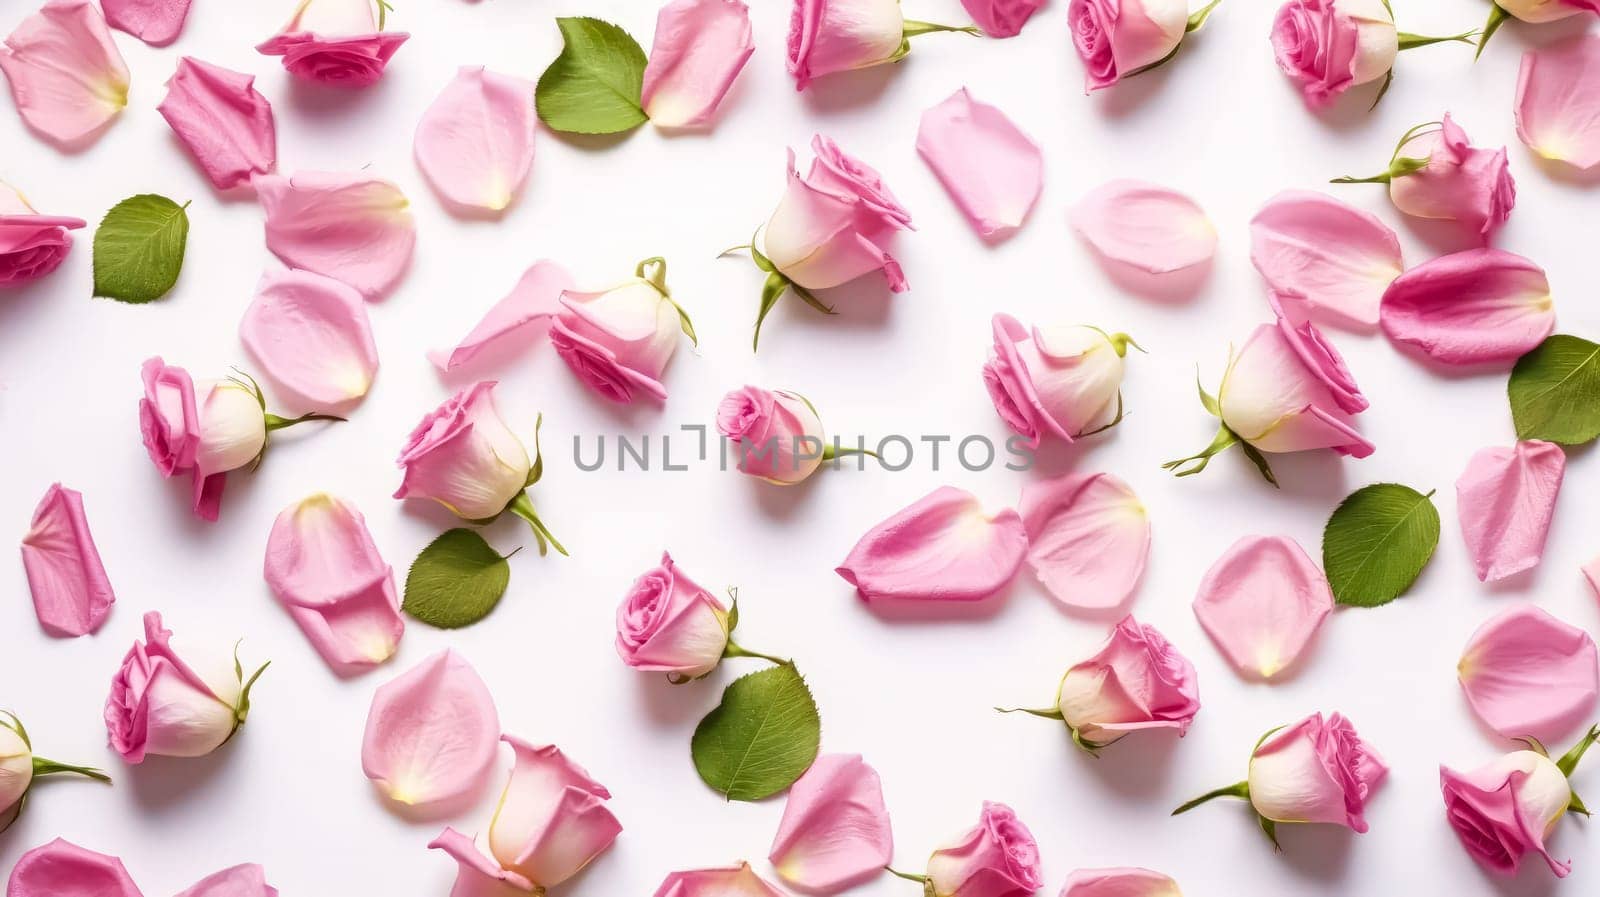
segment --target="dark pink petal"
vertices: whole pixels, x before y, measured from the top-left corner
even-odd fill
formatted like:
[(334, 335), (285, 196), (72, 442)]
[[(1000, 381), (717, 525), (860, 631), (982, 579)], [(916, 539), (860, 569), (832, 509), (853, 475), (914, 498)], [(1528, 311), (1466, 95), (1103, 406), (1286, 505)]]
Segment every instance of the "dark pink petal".
[(1292, 665), (1310, 643), (1333, 607), (1333, 597), (1326, 577), (1296, 541), (1286, 537), (1248, 536), (1239, 540), (1206, 573), (1194, 602), (1194, 611), (1203, 628), (1233, 666), (1242, 674), (1269, 680)]
[(119, 858), (85, 849), (62, 839), (57, 839), (24, 853), (12, 868), (6, 890), (6, 897), (143, 897)]
[(863, 600), (980, 601), (999, 593), (1011, 581), (1022, 562), (1028, 542), (1020, 516), (1010, 508), (991, 516), (985, 514), (979, 501), (968, 492), (945, 485), (874, 527), (862, 537), (836, 572), (855, 587)]
[(101, 0), (107, 21), (113, 27), (138, 38), (149, 45), (158, 47), (165, 46), (176, 40), (183, 28), (192, 0)]
[(270, 173), (276, 166), (275, 120), (270, 104), (254, 87), (254, 77), (189, 57), (183, 57), (168, 84), (168, 94), (157, 108), (216, 188), (228, 189), (249, 181), (254, 175)]
[(1144, 506), (1125, 482), (1109, 474), (1069, 474), (1052, 480), (1030, 482), (1024, 486), (1019, 509), (1028, 536), (1027, 561), (1029, 567), (1051, 595), (1066, 606), (1085, 609), (1105, 609), (1120, 606), (1132, 595), (1145, 568), (1150, 542), (1150, 523)]
[(1555, 318), (1550, 287), (1542, 268), (1525, 258), (1502, 250), (1483, 248), (1446, 255), (1413, 268), (1396, 279), (1385, 294), (1380, 312), (1381, 326), (1391, 339), (1416, 346), (1435, 360), (1450, 364), (1475, 364), (1513, 361), (1535, 347), (1554, 330)]
[(77, 637), (97, 630), (109, 613), (115, 597), (88, 526), (80, 493), (57, 484), (51, 486), (35, 510), (31, 529), (22, 541), (22, 556), (36, 613), (42, 627), (52, 635)]
[(1595, 642), (1588, 634), (1529, 604), (1506, 610), (1483, 624), (1472, 634), (1458, 664), (1458, 678), (1473, 712), (1496, 732), (1511, 738), (1529, 737), (1552, 742), (1588, 720), (1600, 691), (1600, 670)]
[(537, 262), (524, 273), (510, 293), (496, 303), (460, 344), (448, 352), (440, 350), (430, 351), (427, 356), (439, 370), (447, 372), (467, 363), (497, 340), (518, 333), (532, 333), (539, 325), (546, 324), (562, 309), (562, 294), (576, 286), (570, 274), (558, 264), (547, 260)]
[(1542, 440), (1521, 441), (1511, 448), (1487, 448), (1475, 453), (1456, 485), (1460, 525), (1480, 581), (1500, 580), (1536, 566), (1541, 558), (1567, 462), (1565, 452), (1557, 445)]
[(974, 101), (964, 87), (922, 114), (916, 148), (973, 226), (985, 239), (1008, 234), (1021, 227), (1042, 190), (1043, 156), (1038, 146), (995, 106)]

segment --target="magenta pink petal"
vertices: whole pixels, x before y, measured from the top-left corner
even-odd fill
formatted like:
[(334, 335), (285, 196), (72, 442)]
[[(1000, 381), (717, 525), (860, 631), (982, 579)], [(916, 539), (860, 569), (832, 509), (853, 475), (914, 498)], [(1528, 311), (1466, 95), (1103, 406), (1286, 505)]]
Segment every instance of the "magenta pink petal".
[(6, 890), (6, 897), (143, 897), (119, 858), (82, 848), (63, 839), (57, 839), (24, 853), (12, 868)]
[(381, 298), (393, 288), (408, 267), (415, 242), (415, 228), (405, 195), (391, 182), (360, 172), (330, 172), (308, 171), (289, 176), (269, 175), (256, 179), (257, 192), (266, 216), (266, 240), (268, 248), (289, 266), (336, 278), (357, 289), (369, 301)]
[(271, 173), (276, 165), (275, 121), (270, 104), (254, 87), (254, 77), (186, 56), (181, 58), (158, 109), (216, 189), (228, 189), (249, 181), (255, 175)]
[(654, 125), (666, 128), (704, 127), (712, 123), (718, 107), (754, 50), (748, 7), (740, 0), (673, 0), (660, 9), (648, 62), (643, 77), (641, 105)]
[(1165, 187), (1136, 180), (1121, 179), (1108, 182), (1087, 194), (1072, 211), (1073, 227), (1105, 261), (1149, 274), (1167, 274), (1209, 263), (1216, 251), (1217, 232), (1205, 213), (1190, 197)]
[(111, 26), (156, 47), (166, 46), (176, 40), (183, 28), (192, 0), (101, 0), (106, 19)]
[(37, 12), (23, 20), (0, 47), (0, 67), (9, 82), (18, 112), (28, 127), (48, 141), (62, 148), (77, 149), (92, 141), (127, 104), (129, 73), (98, 6), (89, 0), (48, 0)]
[(1460, 525), (1480, 581), (1497, 581), (1536, 566), (1541, 558), (1567, 462), (1565, 453), (1559, 446), (1541, 440), (1520, 441), (1512, 448), (1489, 447), (1476, 452), (1456, 484)]
[(342, 282), (308, 271), (288, 270), (265, 273), (258, 283), (256, 293), (240, 324), (240, 339), (268, 377), (284, 391), (297, 411), (325, 410), (366, 396), (375, 376), (379, 362), (367, 310), (359, 292)]
[(945, 485), (875, 526), (860, 539), (836, 572), (855, 587), (863, 601), (894, 600), (931, 601), (980, 601), (996, 595), (1008, 585), (1022, 563), (1028, 540), (1018, 512), (1009, 509), (987, 516), (978, 500), (968, 492)]
[(1251, 220), (1251, 260), (1273, 293), (1304, 305), (1312, 314), (1327, 315), (1343, 323), (1369, 327), (1378, 323), (1380, 302), (1389, 284), (1403, 272), (1401, 249), (1396, 234), (1375, 216), (1319, 192), (1290, 190), (1274, 196)]
[(654, 897), (784, 897), (783, 893), (756, 874), (745, 861), (735, 866), (674, 872), (669, 874), (655, 892)]
[(1287, 537), (1246, 536), (1235, 543), (1206, 573), (1194, 602), (1194, 611), (1201, 625), (1230, 663), (1243, 675), (1269, 680), (1293, 665), (1312, 640), (1333, 607), (1333, 595), (1324, 574), (1297, 542)]
[(876, 877), (893, 858), (893, 839), (879, 775), (856, 754), (828, 754), (819, 756), (803, 776), (791, 786), (781, 821), (768, 856), (779, 877), (801, 893), (832, 895)]
[(22, 557), (36, 613), (42, 628), (52, 635), (77, 637), (97, 630), (108, 615), (115, 598), (84, 513), (81, 493), (55, 484), (51, 486), (36, 508), (31, 527), (22, 542)]
[(1595, 642), (1588, 634), (1529, 604), (1507, 609), (1479, 627), (1471, 636), (1458, 664), (1459, 681), (1473, 712), (1488, 726), (1506, 737), (1531, 737), (1552, 743), (1589, 720), (1600, 691), (1600, 669)]
[(1540, 156), (1586, 170), (1600, 165), (1600, 35), (1589, 33), (1552, 45), (1526, 51), (1523, 56), (1514, 109), (1518, 136), (1524, 144)]
[(994, 38), (1006, 38), (1016, 36), (1035, 12), (1044, 5), (1045, 0), (962, 0), (962, 5), (975, 24), (988, 36)]
[(1070, 874), (1059, 897), (1181, 897), (1181, 892), (1177, 884), (1171, 877), (1148, 869), (1133, 867), (1079, 869)]
[(1043, 156), (1038, 146), (995, 106), (974, 101), (965, 87), (922, 114), (916, 148), (975, 229), (984, 239), (1006, 235), (1021, 227), (1042, 190)]
[(256, 864), (242, 864), (211, 874), (180, 893), (175, 897), (278, 897), (280, 891), (266, 883), (264, 868)]
[(427, 845), (431, 849), (441, 849), (458, 862), (458, 874), (448, 897), (508, 897), (521, 894), (541, 895), (544, 891), (519, 873), (501, 868), (474, 843), (473, 839), (449, 827)]
[(457, 208), (499, 213), (509, 206), (526, 179), (533, 163), (535, 123), (534, 84), (524, 79), (492, 72), (481, 66), (464, 66), (423, 114), (414, 138), (415, 160), (436, 192), (449, 204)]
[(474, 793), (483, 786), (495, 758), (500, 732), (494, 702), (483, 682), (465, 659), (447, 648), (376, 690), (368, 715), (362, 749), (362, 769), (386, 797), (398, 803), (415, 807), (447, 806)]
[(1107, 609), (1120, 606), (1130, 598), (1144, 571), (1150, 544), (1150, 523), (1144, 507), (1126, 482), (1110, 474), (1068, 474), (1051, 480), (1031, 481), (1024, 486), (1019, 509), (1028, 538), (1026, 560), (1031, 570), (1053, 597), (1067, 607), (1082, 609)]
[(562, 309), (562, 294), (576, 286), (566, 269), (551, 261), (541, 259), (528, 269), (509, 293), (496, 303), (460, 344), (450, 351), (435, 350), (428, 353), (429, 360), (441, 371), (448, 372), (466, 364), (496, 341), (514, 334), (534, 331), (540, 324), (546, 324)]
[(1472, 249), (1440, 257), (1408, 270), (1393, 282), (1384, 296), (1380, 312), (1381, 327), (1392, 340), (1415, 346), (1437, 361), (1449, 364), (1475, 364), (1513, 361), (1534, 348), (1554, 330), (1555, 320), (1551, 290), (1543, 269), (1526, 258), (1497, 249)]

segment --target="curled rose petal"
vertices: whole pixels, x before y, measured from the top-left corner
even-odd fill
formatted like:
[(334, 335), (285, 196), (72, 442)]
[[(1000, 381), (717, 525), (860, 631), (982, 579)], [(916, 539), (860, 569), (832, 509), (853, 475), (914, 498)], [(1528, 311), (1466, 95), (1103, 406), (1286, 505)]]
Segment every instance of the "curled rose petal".
[(916, 148), (975, 229), (985, 238), (1003, 236), (1020, 228), (1042, 190), (1043, 156), (1038, 146), (995, 106), (974, 101), (964, 87), (942, 102), (922, 113)]
[(37, 617), (47, 633), (59, 636), (82, 636), (98, 629), (109, 613), (115, 597), (88, 525), (80, 493), (56, 483), (52, 485), (36, 508), (30, 529), (22, 541), (22, 557)]
[(1075, 870), (1068, 878), (1059, 897), (1182, 897), (1179, 887), (1171, 877), (1148, 869), (1133, 867), (1115, 867)]
[(1517, 132), (1523, 143), (1540, 156), (1586, 170), (1600, 165), (1600, 35), (1587, 34), (1550, 46), (1526, 51), (1523, 56), (1514, 108)]
[(136, 37), (148, 45), (158, 47), (165, 46), (175, 41), (183, 29), (192, 0), (102, 0), (102, 5), (107, 22), (114, 28)]
[(1105, 261), (1156, 276), (1207, 264), (1214, 256), (1217, 243), (1216, 230), (1202, 209), (1191, 198), (1168, 188), (1136, 180), (1120, 179), (1108, 182), (1085, 196), (1072, 212), (1073, 227)]
[(876, 877), (892, 860), (893, 840), (879, 774), (855, 754), (832, 754), (819, 756), (805, 774), (790, 788), (784, 812), (768, 856), (780, 878), (799, 891), (810, 894), (834, 894)]
[(1011, 581), (1022, 562), (1028, 544), (1021, 517), (1009, 508), (991, 516), (985, 514), (977, 498), (962, 490), (945, 485), (875, 526), (863, 536), (835, 572), (856, 588), (862, 600), (981, 601), (997, 594)]
[(554, 745), (534, 745), (513, 736), (502, 736), (514, 751), (515, 763), (490, 825), (488, 844), (492, 855), (501, 866), (521, 874), (542, 890), (568, 880), (611, 846), (623, 828), (608, 808), (609, 791)]
[(1480, 626), (1471, 636), (1457, 666), (1459, 682), (1474, 713), (1493, 730), (1509, 738), (1528, 737), (1549, 741), (1566, 735), (1588, 719), (1600, 692), (1600, 673), (1595, 642), (1586, 632), (1559, 620), (1536, 606), (1524, 605), (1505, 610)]
[(441, 834), (428, 844), (429, 849), (441, 849), (458, 862), (457, 877), (449, 897), (506, 897), (513, 894), (539, 894), (543, 891), (517, 872), (503, 869), (477, 846), (472, 839), (448, 826)]
[(1391, 284), (1383, 298), (1380, 314), (1381, 327), (1391, 339), (1417, 347), (1435, 360), (1449, 364), (1474, 364), (1512, 361), (1539, 345), (1555, 328), (1551, 289), (1543, 269), (1526, 258), (1499, 249), (1481, 248), (1441, 256), (1405, 272)]
[(1144, 507), (1127, 484), (1111, 474), (1070, 474), (1051, 480), (1030, 482), (1023, 487), (1019, 510), (1027, 535), (1027, 564), (1049, 593), (1065, 606), (1082, 609), (1108, 609), (1122, 605), (1132, 594), (1144, 572), (1150, 544), (1150, 523)]
[(1240, 673), (1269, 680), (1293, 664), (1310, 642), (1333, 607), (1333, 595), (1324, 574), (1293, 539), (1283, 537), (1246, 536), (1234, 544), (1205, 574), (1193, 606), (1200, 624), (1228, 660)]
[(396, 284), (409, 264), (415, 241), (415, 228), (405, 195), (391, 182), (363, 173), (305, 171), (289, 177), (268, 174), (254, 181), (266, 216), (266, 240), (268, 248), (288, 265), (338, 279), (356, 288), (368, 301), (379, 299)]
[(67, 149), (78, 149), (98, 135), (127, 104), (129, 74), (98, 6), (88, 0), (50, 0), (35, 13), (22, 21), (0, 47), (0, 69), (8, 79), (18, 112), (29, 127), (50, 142)]
[(496, 303), (464, 339), (451, 351), (434, 350), (428, 353), (429, 360), (441, 371), (449, 372), (467, 363), (497, 340), (518, 333), (534, 330), (538, 324), (546, 324), (561, 310), (563, 293), (574, 288), (575, 284), (570, 274), (557, 263), (541, 259), (528, 269), (509, 293)]
[(240, 324), (240, 339), (268, 376), (287, 393), (295, 406), (306, 410), (334, 407), (363, 397), (370, 388), (379, 363), (367, 311), (360, 294), (346, 283), (308, 271), (287, 270), (264, 273)]
[(1380, 302), (1387, 287), (1403, 270), (1401, 250), (1396, 234), (1374, 215), (1317, 192), (1292, 190), (1275, 195), (1251, 220), (1251, 260), (1273, 293), (1306, 306), (1309, 312), (1329, 315), (1341, 322), (1366, 327), (1378, 324)]
[(389, 799), (401, 804), (420, 807), (449, 804), (475, 793), (483, 784), (495, 757), (500, 732), (496, 709), (486, 686), (466, 660), (447, 648), (376, 690), (369, 712), (362, 748), (362, 770)]
[(158, 109), (217, 190), (228, 189), (249, 181), (254, 175), (270, 173), (276, 166), (275, 122), (270, 104), (254, 87), (254, 77), (184, 56), (168, 85), (168, 92)]
[(1476, 452), (1456, 484), (1460, 525), (1480, 581), (1497, 581), (1534, 567), (1540, 562), (1566, 465), (1566, 454), (1557, 444), (1529, 439), (1509, 448), (1491, 447)]
[(256, 864), (241, 864), (215, 873), (206, 877), (175, 897), (278, 897), (279, 891), (266, 883), (264, 868)]
[(85, 849), (63, 839), (58, 838), (21, 855), (12, 869), (6, 890), (6, 897), (143, 897), (119, 858)]
[(739, 0), (674, 0), (660, 9), (648, 63), (644, 70), (641, 103), (652, 124), (667, 128), (701, 127), (711, 123), (720, 104), (754, 50), (747, 5)]
[(669, 874), (655, 893), (653, 897), (784, 897), (783, 893), (756, 874), (745, 861), (735, 866), (675, 872)]
[(508, 207), (524, 182), (533, 163), (535, 122), (534, 84), (523, 79), (492, 72), (481, 66), (463, 67), (423, 114), (414, 138), (414, 156), (433, 189), (449, 204), (464, 209), (500, 212)]

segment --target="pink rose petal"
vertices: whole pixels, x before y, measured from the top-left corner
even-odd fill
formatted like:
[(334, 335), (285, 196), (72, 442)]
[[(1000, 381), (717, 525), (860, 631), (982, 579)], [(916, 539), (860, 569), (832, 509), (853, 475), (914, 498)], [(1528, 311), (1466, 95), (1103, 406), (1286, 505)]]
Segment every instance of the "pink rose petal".
[(508, 207), (524, 182), (533, 163), (535, 126), (534, 83), (472, 66), (462, 68), (424, 113), (414, 138), (414, 153), (417, 163), (436, 192), (451, 206), (497, 213)]
[(684, 871), (669, 873), (655, 893), (653, 897), (786, 897), (783, 893), (756, 874), (745, 861), (735, 866)]
[(611, 793), (554, 745), (534, 745), (510, 735), (501, 738), (514, 750), (515, 763), (490, 825), (488, 844), (492, 855), (502, 867), (518, 872), (541, 889), (558, 885), (575, 875), (611, 846), (623, 828), (606, 805)]
[(537, 262), (524, 273), (510, 293), (496, 303), (460, 344), (450, 351), (435, 350), (428, 353), (428, 358), (440, 371), (449, 372), (467, 363), (497, 340), (518, 333), (531, 333), (538, 325), (547, 324), (562, 308), (562, 294), (575, 288), (575, 282), (566, 270), (554, 262), (542, 260)]
[(818, 757), (804, 775), (791, 786), (782, 819), (768, 856), (779, 877), (798, 891), (809, 894), (834, 894), (876, 877), (893, 858), (893, 839), (879, 775), (856, 754), (829, 754)]
[(84, 849), (61, 838), (57, 839), (24, 853), (12, 868), (6, 890), (6, 897), (143, 897), (119, 858)]
[(378, 368), (377, 352), (366, 307), (359, 292), (342, 282), (308, 271), (286, 270), (265, 273), (258, 283), (256, 294), (240, 323), (240, 339), (268, 377), (285, 391), (297, 410), (325, 410), (363, 397), (369, 390)]
[(266, 241), (269, 249), (291, 267), (331, 276), (356, 288), (369, 302), (380, 298), (393, 288), (409, 265), (415, 241), (415, 230), (407, 199), (393, 183), (364, 173), (305, 171), (289, 177), (268, 174), (254, 182), (266, 216)]
[(80, 493), (57, 484), (52, 485), (36, 508), (30, 530), (22, 540), (22, 557), (36, 613), (42, 628), (51, 635), (77, 637), (96, 631), (109, 613), (115, 598), (86, 519)]
[(1006, 587), (1022, 563), (1028, 543), (1021, 517), (1009, 508), (989, 517), (974, 495), (945, 485), (875, 526), (860, 539), (836, 572), (855, 587), (862, 600), (979, 601), (992, 597)]
[(641, 102), (652, 123), (662, 128), (707, 127), (754, 49), (747, 5), (739, 0), (671, 0), (658, 13), (655, 34), (644, 75)]
[(1107, 609), (1121, 606), (1133, 593), (1145, 568), (1150, 544), (1150, 524), (1145, 509), (1127, 483), (1110, 474), (1069, 474), (1050, 480), (1029, 482), (1024, 486), (1019, 509), (1028, 538), (1026, 561), (1032, 571), (1053, 597), (1067, 607), (1083, 609)]
[(157, 47), (165, 46), (175, 41), (183, 29), (192, 0), (101, 0), (107, 22), (113, 27), (137, 38), (149, 45)]
[(1590, 33), (1550, 46), (1526, 51), (1523, 56), (1514, 109), (1518, 134), (1523, 143), (1542, 157), (1562, 162), (1583, 170), (1600, 165), (1600, 35)]
[(473, 839), (449, 827), (427, 845), (431, 849), (441, 849), (458, 862), (457, 879), (448, 897), (509, 897), (516, 894), (537, 894), (542, 895), (543, 891), (519, 873), (503, 869), (474, 844)]
[(1153, 275), (1167, 274), (1209, 263), (1217, 246), (1216, 230), (1202, 209), (1191, 198), (1165, 187), (1136, 180), (1120, 179), (1108, 182), (1087, 194), (1072, 211), (1072, 225), (1099, 255), (1108, 262)]
[(218, 872), (206, 877), (182, 892), (175, 897), (278, 897), (280, 891), (266, 883), (264, 868), (256, 864), (241, 864)]
[(217, 190), (228, 189), (249, 181), (254, 175), (270, 173), (276, 166), (275, 122), (270, 104), (254, 87), (254, 77), (184, 56), (168, 85), (168, 92), (158, 109)]
[(1035, 12), (1044, 5), (1045, 0), (962, 0), (962, 5), (975, 24), (988, 36), (994, 38), (1006, 38), (1016, 36)]
[(494, 761), (500, 733), (494, 702), (482, 680), (463, 658), (447, 648), (376, 690), (371, 704), (362, 747), (362, 770), (389, 799), (401, 804), (420, 807), (447, 805), (469, 796), (482, 787)]
[(1306, 306), (1309, 312), (1325, 314), (1343, 323), (1369, 327), (1378, 323), (1380, 302), (1388, 285), (1403, 272), (1401, 249), (1396, 234), (1374, 215), (1317, 192), (1288, 190), (1275, 196), (1251, 219), (1252, 261), (1272, 292)]
[(1171, 877), (1146, 869), (1134, 867), (1116, 867), (1075, 870), (1068, 878), (1059, 897), (1182, 897), (1179, 887)]
[(1493, 730), (1507, 737), (1531, 737), (1552, 743), (1589, 719), (1600, 691), (1600, 669), (1595, 642), (1588, 634), (1529, 604), (1508, 609), (1484, 623), (1471, 636), (1458, 665), (1459, 682), (1474, 713)]
[(984, 239), (1007, 235), (1021, 227), (1042, 190), (1043, 157), (1039, 147), (996, 107), (973, 100), (965, 87), (922, 114), (916, 148), (975, 229)]
[(1384, 295), (1380, 313), (1381, 327), (1392, 340), (1415, 346), (1437, 361), (1449, 364), (1475, 364), (1513, 361), (1537, 346), (1554, 330), (1555, 320), (1551, 290), (1543, 269), (1526, 258), (1497, 249), (1481, 248), (1441, 256), (1409, 270), (1394, 281)]
[(1534, 567), (1540, 562), (1566, 465), (1566, 454), (1559, 446), (1542, 440), (1519, 441), (1513, 448), (1490, 447), (1476, 452), (1456, 484), (1460, 525), (1480, 581), (1497, 581)]
[(1248, 536), (1237, 541), (1206, 573), (1194, 602), (1194, 611), (1201, 625), (1230, 663), (1243, 675), (1269, 680), (1294, 664), (1315, 635), (1333, 607), (1333, 595), (1324, 574), (1292, 538)]
[(115, 45), (99, 7), (89, 0), (50, 0), (35, 13), (22, 21), (0, 47), (0, 69), (8, 79), (18, 111), (27, 126), (51, 143), (66, 149), (79, 149), (98, 135), (127, 104), (129, 72)]

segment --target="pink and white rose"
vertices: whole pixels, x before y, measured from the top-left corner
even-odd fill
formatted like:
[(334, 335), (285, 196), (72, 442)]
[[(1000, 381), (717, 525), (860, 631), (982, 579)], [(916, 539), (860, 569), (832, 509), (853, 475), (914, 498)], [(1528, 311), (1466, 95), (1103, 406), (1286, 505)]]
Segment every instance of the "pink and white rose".
[(0, 181), (0, 288), (19, 286), (52, 273), (65, 259), (73, 243), (69, 230), (83, 228), (87, 223), (80, 218), (40, 215), (15, 188)]
[(435, 501), (466, 520), (486, 520), (498, 516), (525, 489), (532, 465), (524, 446), (500, 416), (494, 400), (495, 381), (482, 381), (456, 394), (428, 415), (412, 431), (396, 462), (404, 470), (404, 480), (393, 496), (398, 499), (421, 498)]
[(719, 403), (716, 421), (717, 430), (734, 444), (737, 469), (776, 485), (793, 485), (807, 479), (822, 465), (826, 451), (826, 435), (819, 417), (808, 401), (796, 393), (747, 386), (729, 393)]
[(1067, 10), (1073, 43), (1085, 67), (1085, 93), (1104, 89), (1163, 62), (1177, 51), (1188, 29), (1190, 16), (1187, 0), (1071, 0)]
[(1448, 820), (1469, 855), (1492, 872), (1508, 876), (1517, 873), (1526, 854), (1539, 854), (1557, 877), (1565, 877), (1571, 870), (1570, 862), (1555, 859), (1545, 844), (1566, 811), (1578, 803), (1568, 779), (1576, 760), (1586, 746), (1594, 742), (1597, 732), (1592, 729), (1581, 744), (1558, 763), (1536, 750), (1516, 750), (1466, 774), (1440, 766), (1440, 784)]
[(633, 279), (601, 292), (564, 291), (560, 297), (561, 310), (552, 319), (549, 338), (562, 358), (585, 385), (618, 404), (631, 402), (638, 390), (658, 400), (666, 400), (667, 392), (660, 379), (677, 346), (680, 332), (694, 334), (687, 316), (672, 300), (665, 284), (665, 261), (658, 258), (641, 262)]
[(1200, 708), (1195, 668), (1152, 626), (1139, 623), (1130, 616), (1120, 621), (1098, 653), (1068, 668), (1059, 685), (1055, 711), (1072, 732), (1074, 742), (1092, 752), (1114, 742), (1132, 732), (1147, 729), (1173, 728), (1182, 737)]
[(926, 891), (932, 897), (1028, 897), (1036, 892), (1042, 884), (1039, 853), (1036, 841), (1029, 830), (1008, 806), (995, 802), (984, 802), (978, 824), (953, 844), (936, 850), (929, 859), (926, 871)]
[(290, 74), (303, 79), (340, 87), (357, 88), (370, 86), (380, 79), (388, 62), (409, 36), (406, 32), (384, 32), (379, 24), (381, 0), (300, 0), (293, 17), (276, 35), (255, 47), (263, 55), (283, 57), (283, 66)]
[(615, 647), (620, 657), (630, 668), (665, 673), (676, 681), (697, 678), (715, 669), (730, 644), (731, 621), (728, 608), (686, 575), (664, 551), (659, 565), (637, 578), (617, 611)]
[(1027, 440), (1029, 448), (1036, 448), (1047, 433), (1070, 443), (1079, 437), (1103, 429), (1121, 418), (1120, 388), (1124, 372), (1123, 360), (1132, 339), (1123, 333), (1109, 334), (1095, 327), (1083, 325), (1055, 325), (1029, 329), (1010, 315), (996, 314), (993, 319), (994, 350), (982, 370), (983, 379), (996, 410), (1009, 427)]
[(1586, 13), (1600, 14), (1600, 0), (1494, 0), (1496, 6), (1511, 16), (1525, 22), (1536, 24), (1542, 24), (1561, 20)]
[(1346, 90), (1384, 78), (1392, 70), (1399, 51), (1398, 32), (1385, 0), (1290, 0), (1280, 8), (1275, 19), (1271, 37), (1278, 66), (1298, 86), (1307, 104), (1316, 107), (1326, 106)]

